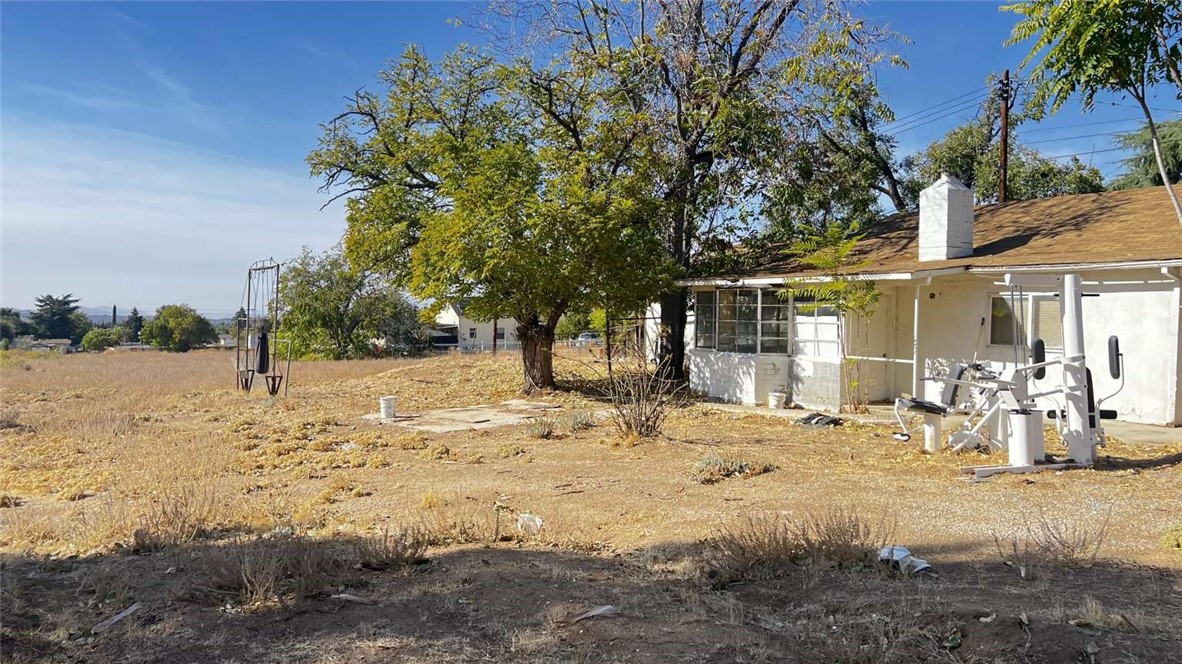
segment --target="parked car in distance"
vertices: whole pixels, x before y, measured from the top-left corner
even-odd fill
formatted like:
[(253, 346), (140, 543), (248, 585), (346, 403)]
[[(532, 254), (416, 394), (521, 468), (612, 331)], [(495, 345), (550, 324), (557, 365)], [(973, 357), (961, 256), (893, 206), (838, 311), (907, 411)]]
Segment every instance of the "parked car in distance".
[(602, 340), (600, 333), (593, 331), (584, 331), (577, 336), (573, 345), (576, 347), (586, 347), (600, 344)]

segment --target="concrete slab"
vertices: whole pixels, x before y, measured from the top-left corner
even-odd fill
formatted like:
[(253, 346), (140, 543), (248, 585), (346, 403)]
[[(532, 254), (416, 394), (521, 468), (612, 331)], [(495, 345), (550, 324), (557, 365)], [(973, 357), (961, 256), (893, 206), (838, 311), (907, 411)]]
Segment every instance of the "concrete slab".
[(390, 418), (382, 418), (378, 413), (361, 416), (364, 420), (403, 427), (408, 429), (439, 433), (491, 428), (521, 424), (535, 418), (545, 416), (548, 412), (562, 410), (560, 406), (539, 402), (531, 402), (519, 399), (513, 399), (497, 405), (481, 405), (434, 410), (418, 414), (405, 414)]
[[(1161, 444), (1172, 445), (1182, 445), (1182, 427), (1169, 427), (1112, 420), (1105, 420), (1102, 425), (1107, 435), (1127, 443), (1153, 445)], [(747, 406), (735, 404), (706, 402), (703, 406), (722, 411), (797, 419), (813, 411), (808, 409), (772, 409), (765, 407)], [(838, 417), (867, 423), (893, 425), (897, 427), (891, 406), (874, 404), (869, 407), (871, 413), (858, 415), (842, 413)], [(967, 417), (963, 415), (948, 415), (943, 422), (943, 429), (946, 433), (958, 429)]]

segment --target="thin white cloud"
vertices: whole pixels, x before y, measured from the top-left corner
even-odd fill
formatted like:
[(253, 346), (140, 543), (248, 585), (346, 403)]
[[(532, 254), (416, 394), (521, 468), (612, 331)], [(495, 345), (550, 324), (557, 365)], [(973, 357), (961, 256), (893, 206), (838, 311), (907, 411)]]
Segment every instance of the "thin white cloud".
[(3, 306), (27, 307), (38, 294), (74, 292), (88, 306), (117, 305), (150, 310), (164, 303), (185, 302), (204, 310), (233, 311), (239, 303), (246, 268), (257, 259), (272, 257), (282, 260), (296, 255), (304, 244), (320, 250), (338, 241), (344, 229), (342, 206), (317, 211), (325, 199), (296, 164), (289, 172), (265, 168), (224, 155), (137, 134), (82, 125), (50, 124), (5, 116), (0, 198), (3, 223), (1, 289)]
[(77, 89), (69, 89), (36, 83), (25, 83), (19, 85), (20, 89), (26, 92), (85, 108), (98, 111), (157, 110), (151, 106), (136, 100), (130, 92), (118, 92)]

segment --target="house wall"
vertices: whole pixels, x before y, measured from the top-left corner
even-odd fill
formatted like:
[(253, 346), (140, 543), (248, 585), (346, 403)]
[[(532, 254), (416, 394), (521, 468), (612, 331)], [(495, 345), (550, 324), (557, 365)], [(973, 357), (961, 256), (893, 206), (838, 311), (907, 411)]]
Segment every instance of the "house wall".
[(694, 391), (722, 401), (752, 405), (767, 404), (768, 392), (781, 391), (788, 393), (789, 402), (812, 408), (837, 410), (841, 403), (842, 390), (841, 363), (834, 361), (800, 358), (783, 355), (735, 353), (692, 348), (687, 353), (690, 366), (690, 386)]
[[(1117, 410), (1122, 420), (1155, 424), (1180, 424), (1178, 407), (1179, 349), (1179, 303), (1178, 283), (1163, 276), (1160, 271), (1108, 270), (1082, 273), (1085, 293), (1099, 296), (1083, 298), (1085, 356), (1093, 376), (1097, 399), (1116, 392), (1121, 381), (1110, 377), (1107, 368), (1107, 340), (1110, 335), (1118, 335), (1125, 358), (1125, 388), (1103, 406)], [(1007, 287), (995, 285), (1004, 275), (964, 276), (938, 278), (920, 290), (920, 351), (924, 375), (944, 375), (950, 363), (984, 361), (1006, 368), (1029, 362), (1024, 358), (1016, 358), (1013, 346), (989, 346), (989, 295), (1008, 291)], [(911, 328), (900, 324), (895, 331), (895, 348), (903, 348), (910, 344)], [(923, 398), (937, 401), (942, 384), (935, 381), (923, 381)], [(1040, 385), (1049, 388), (1059, 383), (1058, 369), (1052, 367)], [(904, 305), (901, 296), (895, 308), (901, 321)], [(1047, 409), (1056, 407), (1046, 398), (1038, 406)], [(1059, 352), (1049, 351), (1048, 360), (1059, 356)]]
[[(461, 349), (468, 350), (491, 350), (493, 345), (494, 324), (492, 321), (486, 322), (476, 322), (460, 314), (458, 318), (458, 344)], [(515, 331), (517, 324), (515, 319), (497, 319), (496, 326), (504, 329), (505, 334), (504, 339), (496, 341), (498, 349), (519, 348)], [(476, 329), (476, 336), (474, 340), (469, 337), (471, 327)]]

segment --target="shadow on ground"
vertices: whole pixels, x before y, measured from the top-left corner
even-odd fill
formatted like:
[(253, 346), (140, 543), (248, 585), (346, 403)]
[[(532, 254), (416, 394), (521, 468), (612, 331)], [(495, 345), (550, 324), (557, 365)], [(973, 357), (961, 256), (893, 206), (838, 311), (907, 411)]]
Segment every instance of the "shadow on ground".
[[(997, 561), (938, 563), (939, 577), (896, 577), (875, 568), (856, 570), (791, 567), (775, 578), (719, 586), (702, 573), (705, 544), (673, 543), (612, 557), (562, 549), (471, 545), (433, 551), (429, 563), (378, 572), (354, 568), (295, 590), (301, 597), (249, 607), (210, 580), (211, 550), (222, 560), (238, 560), (251, 543), (236, 540), (214, 544), (199, 543), (147, 555), (116, 554), (63, 560), (4, 556), (1, 659), (17, 662), (431, 662), (915, 662), (1165, 662), (1182, 650), (1182, 584), (1176, 571), (1110, 564), (1071, 568), (1035, 567), (1033, 580), (1021, 580), (1016, 570)], [(346, 541), (309, 540), (301, 559), (313, 570), (317, 560), (333, 559)], [(141, 609), (103, 634), (93, 635), (90, 628), (138, 601)], [(567, 622), (582, 611), (603, 605), (614, 606), (620, 615)], [(286, 592), (297, 588), (291, 575), (280, 582)]]

